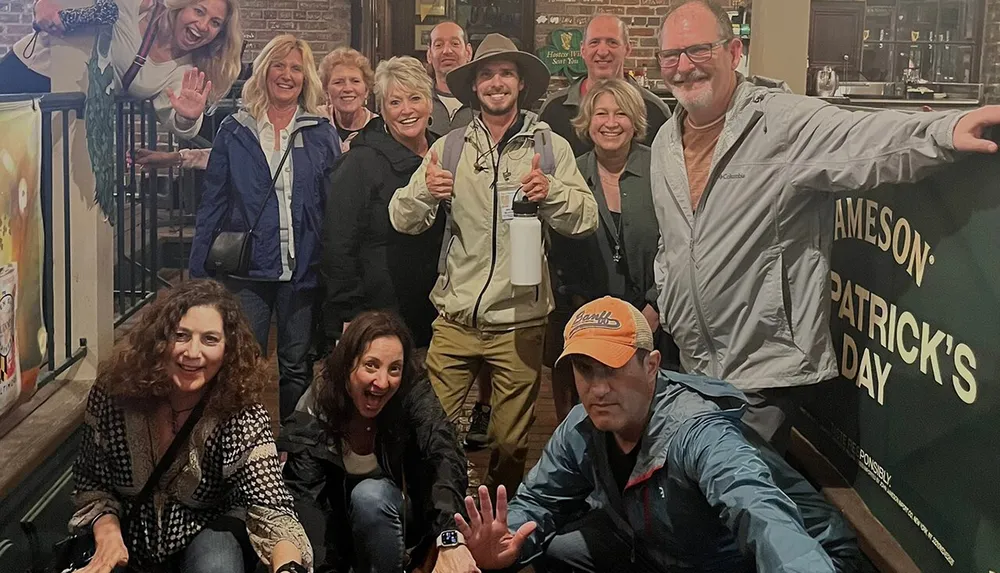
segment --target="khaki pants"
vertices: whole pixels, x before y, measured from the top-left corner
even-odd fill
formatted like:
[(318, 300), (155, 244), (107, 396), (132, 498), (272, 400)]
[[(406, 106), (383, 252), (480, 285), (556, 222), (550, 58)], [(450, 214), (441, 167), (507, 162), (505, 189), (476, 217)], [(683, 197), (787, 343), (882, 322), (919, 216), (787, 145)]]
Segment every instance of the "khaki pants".
[(492, 449), (485, 484), (494, 493), (498, 485), (504, 485), (511, 496), (515, 493), (524, 475), (528, 446), (528, 432), (533, 421), (535, 404), (539, 390), (545, 326), (541, 325), (502, 332), (484, 332), (460, 325), (440, 317), (433, 322), (433, 334), (427, 357), (428, 373), (433, 387), (449, 420), (456, 422), (476, 374), (484, 363), (491, 365), (493, 394), (489, 436)]

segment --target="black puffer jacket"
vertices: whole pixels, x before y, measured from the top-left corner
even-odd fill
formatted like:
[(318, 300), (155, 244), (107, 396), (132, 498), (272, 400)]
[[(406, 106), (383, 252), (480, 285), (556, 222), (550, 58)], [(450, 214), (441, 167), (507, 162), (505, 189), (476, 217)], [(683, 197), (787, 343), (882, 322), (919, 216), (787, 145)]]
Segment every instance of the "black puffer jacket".
[[(444, 217), (439, 217), (433, 228), (417, 236), (401, 234), (392, 227), (388, 213), (388, 204), (397, 188), (405, 186), (422, 161), (420, 157), (398, 142), (387, 132), (383, 118), (375, 117), (352, 141), (351, 148), (327, 177), (327, 191), (320, 272), (327, 293), (323, 311), (324, 328), (328, 336), (337, 337), (343, 323), (365, 310), (393, 310), (399, 313), (412, 332), (416, 347), (429, 346), (432, 322), (438, 313), (428, 299), (437, 278), (437, 264), (444, 228)], [(429, 144), (436, 136), (428, 133)]]
[[(383, 411), (397, 410), (401, 413), (389, 424), (378, 418), (375, 452), (381, 471), (405, 493), (403, 510), (406, 547), (411, 549), (409, 570), (422, 562), (437, 536), (444, 530), (455, 528), (454, 513), (465, 514), (464, 499), (468, 485), (466, 458), (458, 443), (453, 425), (448, 422), (428, 379), (423, 376), (410, 387), (401, 389)], [(340, 444), (331, 439), (317, 413), (312, 393), (314, 386), (300, 402), (296, 412), (285, 421), (278, 444), (279, 450), (289, 453), (282, 474), (295, 500), (295, 508), (313, 546), (317, 573), (345, 573), (349, 570), (353, 554), (351, 530), (347, 508), (350, 487), (343, 464)], [(404, 521), (411, 511), (414, 522)]]

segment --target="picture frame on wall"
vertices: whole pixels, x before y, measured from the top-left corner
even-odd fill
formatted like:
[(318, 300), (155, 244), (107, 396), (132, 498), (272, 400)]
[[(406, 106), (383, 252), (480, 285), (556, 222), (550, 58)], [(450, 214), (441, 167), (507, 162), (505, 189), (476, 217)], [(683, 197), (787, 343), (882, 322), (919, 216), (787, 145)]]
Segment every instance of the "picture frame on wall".
[(435, 25), (423, 25), (419, 24), (414, 26), (414, 49), (420, 51), (425, 51), (429, 49), (431, 32)]
[(414, 0), (414, 14), (418, 16), (420, 21), (422, 21), (429, 16), (445, 16), (447, 12), (447, 0)]

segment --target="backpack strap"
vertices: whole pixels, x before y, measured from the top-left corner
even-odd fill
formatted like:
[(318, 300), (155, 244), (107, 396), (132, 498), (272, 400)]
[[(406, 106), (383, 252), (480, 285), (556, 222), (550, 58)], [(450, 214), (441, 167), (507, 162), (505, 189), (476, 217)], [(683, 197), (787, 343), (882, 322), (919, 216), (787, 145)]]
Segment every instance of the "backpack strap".
[(555, 174), (556, 166), (552, 141), (552, 134), (550, 129), (539, 129), (534, 132), (534, 151), (540, 155), (540, 167), (543, 173), (551, 176)]
[[(464, 147), (466, 127), (461, 127), (453, 130), (446, 134), (442, 158), (442, 168), (455, 176)], [(446, 272), (448, 248), (453, 236), (453, 230), (454, 224), (451, 215), (451, 200), (444, 202), (442, 206), (445, 212), (446, 222), (439, 254), (437, 269), (439, 275)]]

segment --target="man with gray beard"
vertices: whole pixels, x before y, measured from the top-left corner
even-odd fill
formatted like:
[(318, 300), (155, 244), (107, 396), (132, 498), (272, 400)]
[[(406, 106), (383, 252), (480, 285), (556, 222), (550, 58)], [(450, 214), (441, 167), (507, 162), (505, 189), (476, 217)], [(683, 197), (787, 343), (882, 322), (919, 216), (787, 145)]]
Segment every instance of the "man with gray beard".
[(681, 366), (688, 372), (726, 380), (746, 393), (750, 405), (743, 420), (783, 453), (790, 433), (789, 415), (797, 406), (795, 389), (834, 378), (839, 374), (829, 329), (831, 244), (833, 238), (834, 192), (867, 190), (882, 184), (912, 182), (968, 152), (995, 153), (998, 145), (981, 137), (985, 128), (1000, 123), (1000, 106), (987, 106), (968, 112), (919, 113), (847, 111), (814, 98), (795, 95), (771, 82), (745, 77), (735, 72), (742, 56), (742, 42), (734, 37), (727, 13), (709, 0), (690, 0), (669, 11), (660, 27), (657, 57), (662, 76), (680, 105), (659, 132), (652, 147), (651, 172), (653, 199), (663, 242), (657, 257), (658, 305), (662, 325), (680, 347)]

